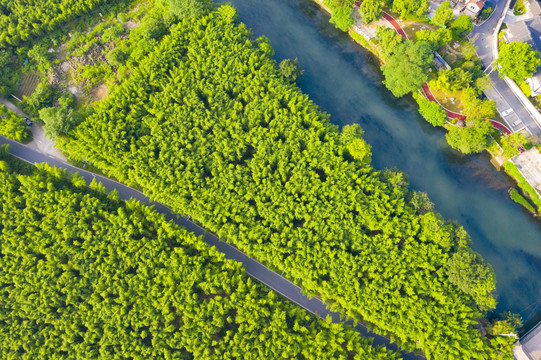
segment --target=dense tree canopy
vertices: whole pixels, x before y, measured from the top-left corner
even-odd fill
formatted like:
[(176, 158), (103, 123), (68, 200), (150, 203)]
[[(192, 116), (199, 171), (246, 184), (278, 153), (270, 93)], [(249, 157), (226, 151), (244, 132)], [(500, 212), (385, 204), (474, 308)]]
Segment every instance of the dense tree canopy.
[(381, 4), (381, 0), (364, 0), (361, 4), (359, 10), (360, 15), (362, 19), (365, 23), (369, 23), (374, 21), (380, 18), (383, 13), (383, 9)]
[(382, 348), (372, 348), (370, 339), (361, 337), (353, 328), (320, 320), (251, 279), (239, 264), (225, 259), (223, 255), (147, 207), (135, 201), (120, 202), (116, 193), (106, 194), (93, 182), (94, 191), (89, 191), (84, 180), (45, 166), (25, 174), (8, 173), (6, 158), (2, 155), (0, 163), (0, 221), (2, 228), (0, 235), (0, 292), (0, 357), (4, 359), (278, 359), (338, 359), (379, 360), (396, 359), (397, 355)]
[(12, 88), (15, 82), (14, 74), (15, 74), (13, 61), (10, 52), (6, 51), (7, 50), (0, 49), (0, 96), (7, 96), (9, 93), (9, 89)]
[(389, 59), (381, 68), (385, 77), (384, 84), (395, 96), (400, 97), (408, 93), (419, 89), (429, 78), (429, 69), (433, 59), (433, 53), (429, 42), (420, 41), (415, 43), (407, 42), (402, 43), (396, 47)]
[(532, 45), (518, 41), (514, 41), (508, 44), (503, 44), (500, 48), (499, 56), (496, 60), (496, 64), (501, 78), (506, 76), (516, 81), (521, 81), (532, 76), (541, 64), (541, 54), (537, 51), (532, 49)]
[[(472, 73), (465, 70), (461, 68), (456, 68), (452, 69), (447, 69), (440, 71), (438, 71), (437, 76), (430, 84), (432, 89), (433, 88), (447, 92), (455, 92), (461, 90), (465, 88), (471, 88), (473, 84), (473, 78)], [(474, 89), (471, 89), (470, 92), (473, 91), (473, 96), (477, 99), (477, 95)]]
[(199, 15), (211, 8), (212, 8), (212, 0), (158, 0), (165, 9), (168, 14), (181, 19), (194, 17)]
[(425, 120), (434, 126), (442, 126), (446, 123), (447, 119), (447, 114), (440, 104), (434, 102), (427, 99), (422, 95), (418, 93), (414, 93), (414, 97), (417, 102), (419, 106), (419, 111)]
[(23, 141), (29, 138), (30, 134), (28, 127), (25, 122), (24, 118), (15, 113), (8, 109), (4, 105), (0, 105), (0, 134), (10, 139), (18, 141)]
[(473, 28), (472, 18), (469, 15), (465, 14), (461, 14), (452, 22), (451, 27), (457, 36), (461, 37), (470, 32)]
[(472, 119), (467, 122), (465, 127), (451, 127), (450, 130), (446, 135), (447, 141), (451, 147), (466, 154), (473, 153), (477, 153), (482, 151), (489, 147), (492, 141), (491, 135), (493, 128), (489, 121), (477, 119)]
[[(457, 225), (444, 221), (440, 215), (410, 204), (405, 176), (397, 171), (376, 172), (369, 164), (370, 148), (361, 137), (359, 128), (348, 128), (342, 135), (323, 113), (296, 87), (285, 80), (272, 56), (272, 49), (265, 38), (254, 40), (243, 24), (236, 24), (219, 9), (207, 15), (183, 21), (171, 30), (120, 86), (113, 89), (106, 99), (97, 105), (95, 114), (85, 119), (62, 145), (70, 157), (76, 160), (84, 159), (123, 182), (139, 187), (152, 198), (164, 202), (181, 214), (190, 214), (210, 230), (255, 258), (299, 282), (306, 292), (319, 295), (334, 308), (374, 326), (377, 331), (390, 333), (404, 349), (421, 348), (430, 359), (486, 359), (509, 353), (509, 348), (493, 347), (493, 339), (482, 337), (474, 325), (481, 313), (474, 297), (449, 280), (449, 260), (466, 234)], [(430, 60), (429, 50), (417, 45), (405, 51), (410, 62), (423, 69)], [(486, 282), (487, 297), (492, 284)]]
[(469, 119), (488, 119), (493, 118), (496, 112), (496, 106), (495, 102), (487, 99), (483, 100), (478, 97), (478, 93), (476, 89), (471, 87), (466, 87), (463, 91), (461, 98), (461, 100), (464, 106), (464, 114), (468, 116)]
[(377, 27), (376, 34), (376, 39), (378, 43), (381, 55), (386, 60), (394, 53), (396, 49), (399, 44), (403, 43), (404, 38), (393, 29), (385, 27), (381, 25)]
[(75, 127), (81, 120), (81, 115), (76, 110), (60, 106), (62, 107), (54, 107), (44, 108), (39, 111), (39, 117), (45, 124), (44, 128), (46, 136), (54, 140), (61, 136), (67, 135), (71, 129)]
[(51, 31), (73, 18), (80, 15), (87, 13), (97, 8), (101, 5), (111, 3), (117, 3), (120, 1), (114, 0), (58, 0), (54, 1), (36, 0), (0, 0), (0, 48), (9, 45), (18, 45), (22, 41), (26, 41), (33, 37), (39, 36)]
[(450, 30), (441, 28), (435, 31), (429, 30), (418, 30), (415, 34), (416, 41), (425, 41), (429, 42), (433, 51), (435, 51), (442, 47), (451, 43), (452, 39), (452, 34)]
[(394, 0), (392, 4), (392, 9), (395, 13), (399, 14), (400, 18), (406, 18), (410, 16), (415, 16), (420, 17), (424, 15), (428, 9), (429, 5), (429, 0)]
[(302, 75), (303, 71), (298, 62), (298, 59), (285, 59), (281, 61), (279, 66), (281, 74), (283, 75), (286, 80), (293, 83), (297, 82)]
[(453, 19), (453, 10), (451, 6), (450, 1), (443, 1), (437, 9), (433, 18), (432, 17), (432, 22), (437, 25), (442, 27), (446, 27), (450, 24)]

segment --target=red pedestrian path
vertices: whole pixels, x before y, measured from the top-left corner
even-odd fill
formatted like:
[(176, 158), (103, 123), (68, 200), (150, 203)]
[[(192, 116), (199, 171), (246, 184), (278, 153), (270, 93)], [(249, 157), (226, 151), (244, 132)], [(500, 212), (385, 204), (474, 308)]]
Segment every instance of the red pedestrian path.
[[(442, 106), (433, 95), (427, 83), (425, 82), (422, 87), (423, 92), (426, 97), (430, 100), (439, 104), (447, 113), (448, 117), (461, 120), (466, 120), (466, 115), (465, 115), (451, 111)], [(407, 35), (402, 28), (398, 23), (392, 16), (385, 12), (384, 11), (383, 18), (391, 24), (394, 28), (398, 34), (407, 39)], [(488, 119), (493, 126), (493, 127), (498, 129), (502, 131), (506, 134), (512, 134), (511, 130), (505, 125), (495, 120)]]

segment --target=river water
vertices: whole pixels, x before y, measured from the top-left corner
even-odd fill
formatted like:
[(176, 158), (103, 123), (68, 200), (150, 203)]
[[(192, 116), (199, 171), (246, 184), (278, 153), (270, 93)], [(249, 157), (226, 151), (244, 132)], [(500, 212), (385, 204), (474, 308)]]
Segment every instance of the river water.
[(287, 58), (297, 58), (304, 71), (299, 86), (322, 110), (331, 114), (332, 122), (339, 125), (359, 123), (365, 131), (365, 138), (372, 147), (374, 167), (378, 169), (394, 167), (408, 174), (412, 189), (426, 192), (445, 218), (455, 220), (466, 229), (473, 239), (473, 246), (494, 268), (497, 278), (498, 311), (519, 312), (525, 320), (534, 320), (541, 310), (541, 220), (535, 220), (518, 205), (510, 200), (507, 191), (512, 183), (492, 166), (486, 155), (464, 156), (449, 148), (445, 140), (443, 131), (434, 128), (420, 117), (411, 98), (397, 99), (381, 84), (382, 78), (377, 60), (367, 51), (353, 42), (349, 37), (328, 23), (329, 18), (312, 0), (229, 0), (238, 10), (240, 18), (257, 37), (265, 34), (271, 41), (277, 62)]

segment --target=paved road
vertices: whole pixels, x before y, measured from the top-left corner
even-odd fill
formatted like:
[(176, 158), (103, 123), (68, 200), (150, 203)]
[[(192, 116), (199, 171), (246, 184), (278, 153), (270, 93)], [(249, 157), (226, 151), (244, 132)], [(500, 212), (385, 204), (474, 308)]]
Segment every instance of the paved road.
[[(136, 199), (141, 202), (153, 206), (155, 210), (182, 227), (198, 236), (203, 236), (203, 240), (211, 246), (215, 246), (218, 250), (225, 254), (225, 258), (242, 263), (249, 275), (308, 311), (322, 318), (331, 316), (334, 322), (342, 322), (340, 313), (328, 310), (320, 300), (314, 297), (310, 299), (302, 293), (300, 287), (274, 272), (227, 243), (220, 241), (218, 237), (185, 218), (179, 218), (166, 206), (158, 202), (150, 201), (148, 197), (138, 191), (107, 178), (75, 167), (60, 160), (41, 153), (22, 144), (12, 141), (0, 135), (0, 144), (10, 144), (10, 153), (15, 156), (30, 163), (47, 163), (51, 165), (66, 169), (71, 172), (76, 172), (89, 183), (94, 178), (103, 184), (109, 192), (116, 188), (122, 200)], [(397, 351), (397, 345), (385, 337), (368, 331), (364, 325), (358, 324), (355, 328), (361, 335), (374, 338), (374, 345), (383, 345), (390, 350)], [(423, 356), (401, 352), (404, 360), (422, 360)], [(353, 324), (349, 320), (347, 324)]]
[[(485, 91), (485, 95), (490, 99), (496, 102), (498, 112), (502, 115), (508, 126), (514, 131), (519, 131), (525, 128), (530, 133), (535, 135), (541, 132), (541, 126), (532, 114), (524, 104), (525, 97), (521, 100), (520, 90), (511, 88), (509, 84), (501, 78), (496, 70), (490, 73), (490, 78), (493, 84), (492, 88)], [(510, 0), (497, 0), (493, 13), (489, 19), (479, 26), (475, 26), (470, 35), (470, 36), (477, 48), (477, 54), (481, 58), (483, 66), (489, 71), (492, 70), (492, 63), (495, 58), (495, 52), (497, 45), (497, 34), (499, 26), (503, 20), (509, 7)]]
[[(32, 134), (32, 141), (27, 145), (31, 148), (39, 152), (44, 153), (61, 160), (66, 161), (65, 157), (60, 151), (55, 148), (55, 143), (51, 140), (45, 136), (43, 125), (41, 123), (34, 121), (34, 122), (30, 129)], [(12, 102), (7, 99), (0, 97), (0, 104), (5, 106), (8, 109), (18, 114), (23, 117), (31, 117), (26, 114), (18, 107)]]

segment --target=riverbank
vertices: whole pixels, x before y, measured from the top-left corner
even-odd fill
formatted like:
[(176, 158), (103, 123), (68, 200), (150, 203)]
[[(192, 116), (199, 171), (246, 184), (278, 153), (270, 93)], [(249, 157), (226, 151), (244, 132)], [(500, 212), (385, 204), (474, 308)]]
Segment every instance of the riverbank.
[[(513, 179), (520, 190), (518, 190), (522, 195), (518, 194), (515, 188), (508, 189), (510, 198), (528, 210), (533, 215), (537, 218), (540, 215), (541, 208), (536, 205), (541, 201), (541, 197), (535, 195), (535, 192), (524, 191), (520, 181), (508, 170), (508, 166), (504, 166), (507, 161), (497, 152), (503, 150), (495, 139), (495, 145), (490, 148), (485, 149), (492, 159), (491, 163), (495, 166), (497, 170), (502, 171)], [(351, 39), (374, 55), (382, 66), (385, 61), (379, 52), (377, 47), (373, 42), (372, 32), (362, 22), (357, 16), (352, 16), (355, 20), (354, 24), (348, 29), (348, 34)], [(466, 116), (449, 110), (439, 103), (439, 102), (432, 94), (426, 82), (420, 90), (424, 97), (431, 101), (438, 103), (446, 112), (450, 119), (461, 120), (466, 120)], [(382, 18), (399, 34), (406, 39), (409, 38), (398, 22), (388, 13), (384, 12)], [(512, 132), (506, 125), (499, 121), (491, 119), (487, 119), (493, 127), (507, 135), (513, 134)], [(332, 16), (332, 11), (324, 4), (322, 0), (312, 0), (320, 8)], [(353, 11), (357, 15), (359, 7), (355, 7)], [(532, 211), (532, 205), (539, 209)], [(449, 130), (447, 126), (456, 124), (448, 124), (443, 127)], [(521, 147), (521, 151), (525, 150)]]

